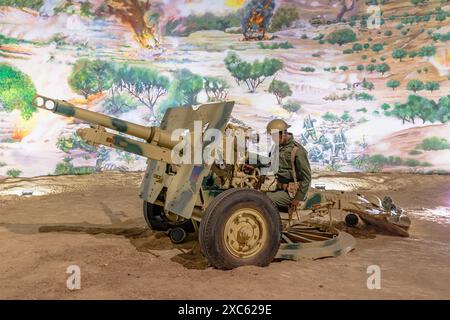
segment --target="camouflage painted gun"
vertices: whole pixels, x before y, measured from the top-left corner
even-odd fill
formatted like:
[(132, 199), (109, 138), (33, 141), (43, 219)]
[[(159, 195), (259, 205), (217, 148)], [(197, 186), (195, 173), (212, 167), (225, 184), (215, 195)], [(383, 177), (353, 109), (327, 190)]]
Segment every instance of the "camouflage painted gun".
[[(342, 242), (336, 233), (324, 232), (319, 239), (332, 239), (318, 243), (317, 231), (293, 229), (282, 232), (282, 225), (279, 212), (263, 191), (271, 190), (271, 179), (262, 175), (259, 166), (248, 166), (245, 162), (221, 163), (179, 163), (174, 161), (173, 154), (179, 142), (172, 140), (172, 133), (178, 129), (182, 129), (190, 135), (195, 134), (194, 129), (198, 120), (206, 128), (216, 129), (223, 133), (227, 130), (237, 131), (242, 129), (229, 123), (234, 102), (222, 102), (203, 104), (195, 108), (190, 106), (173, 108), (167, 110), (159, 127), (147, 127), (76, 107), (66, 101), (51, 99), (38, 95), (34, 100), (34, 105), (39, 108), (48, 110), (60, 115), (80, 119), (89, 123), (92, 127), (79, 129), (77, 133), (91, 145), (101, 145), (122, 150), (148, 158), (146, 171), (140, 189), (139, 196), (143, 199), (145, 220), (151, 229), (168, 232), (174, 243), (182, 242), (188, 233), (197, 231), (202, 251), (212, 266), (223, 269), (229, 269), (244, 265), (253, 265), (266, 266), (276, 257), (295, 259), (302, 256), (315, 257), (332, 256), (343, 253), (351, 246)], [(328, 202), (320, 206), (320, 196), (307, 204), (306, 209), (318, 210), (329, 206)], [(202, 140), (202, 151), (206, 148), (209, 142)], [(125, 134), (134, 138), (124, 137)]]
[[(192, 133), (194, 129), (194, 121), (200, 121), (208, 127), (224, 132), (228, 125), (234, 102), (223, 102), (204, 104), (195, 109), (189, 106), (168, 109), (159, 127), (146, 127), (76, 107), (66, 101), (51, 99), (38, 95), (34, 100), (35, 106), (63, 116), (76, 118), (91, 124), (90, 128), (81, 128), (76, 132), (90, 145), (103, 145), (140, 155), (148, 158), (148, 166), (140, 190), (140, 196), (144, 202), (144, 217), (152, 230), (169, 231), (170, 238), (176, 243), (184, 240), (186, 233), (199, 231), (199, 239), (204, 253), (212, 265), (219, 268), (226, 269), (248, 264), (267, 265), (272, 261), (280, 245), (280, 221), (278, 215), (269, 199), (261, 192), (248, 188), (259, 182), (255, 171), (249, 173), (242, 165), (226, 164), (175, 164), (170, 153), (179, 141), (172, 141), (171, 137), (174, 130), (182, 128)], [(122, 134), (138, 138), (136, 139), (126, 137)]]

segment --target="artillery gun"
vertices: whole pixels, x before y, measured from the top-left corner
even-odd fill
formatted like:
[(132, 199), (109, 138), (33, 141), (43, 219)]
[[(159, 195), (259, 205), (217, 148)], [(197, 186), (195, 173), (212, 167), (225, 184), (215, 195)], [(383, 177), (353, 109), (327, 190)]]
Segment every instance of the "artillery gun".
[[(136, 124), (77, 107), (66, 101), (36, 96), (33, 103), (37, 107), (63, 116), (76, 118), (89, 123), (90, 127), (78, 129), (76, 133), (89, 144), (94, 146), (101, 145), (126, 151), (147, 158), (147, 168), (138, 194), (143, 201), (143, 209), (145, 221), (152, 230), (167, 231), (173, 242), (178, 243), (183, 241), (187, 233), (197, 232), (202, 252), (214, 267), (222, 269), (230, 269), (244, 265), (266, 266), (275, 258), (297, 259), (302, 256), (296, 250), (300, 248), (310, 248), (305, 252), (308, 257), (319, 257), (339, 255), (350, 250), (353, 244), (350, 238), (340, 239), (339, 233), (328, 230), (324, 232), (305, 226), (288, 224), (283, 227), (279, 211), (263, 192), (272, 190), (273, 183), (262, 174), (260, 168), (236, 161), (232, 163), (196, 161), (194, 151), (189, 148), (180, 148), (180, 138), (173, 139), (181, 128), (188, 141), (194, 140), (194, 148), (200, 122), (200, 137), (208, 128), (223, 133), (230, 128), (237, 136), (243, 129), (229, 124), (234, 102), (218, 102), (205, 104), (195, 107), (189, 106), (169, 108), (166, 112), (159, 127), (148, 127)], [(321, 203), (322, 198), (315, 193), (306, 203), (304, 209), (316, 212), (328, 212), (332, 204), (329, 200)], [(178, 161), (179, 157), (186, 156), (192, 152), (195, 161)], [(203, 152), (212, 142), (199, 139)], [(226, 152), (236, 153), (238, 142), (233, 140), (232, 148)], [(293, 216), (290, 212), (289, 223)]]

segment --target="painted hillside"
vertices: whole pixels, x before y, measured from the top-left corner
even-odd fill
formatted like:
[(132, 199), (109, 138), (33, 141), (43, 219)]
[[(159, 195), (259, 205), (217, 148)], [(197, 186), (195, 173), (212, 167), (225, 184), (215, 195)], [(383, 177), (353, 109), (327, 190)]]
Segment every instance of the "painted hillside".
[(263, 131), (268, 121), (279, 116), (291, 124), (294, 135), (308, 150), (314, 170), (347, 171), (395, 171), (441, 173), (450, 171), (450, 45), (450, 1), (422, 0), (377, 1), (349, 0), (285, 1), (277, 0), (248, 1), (164, 0), (154, 1), (126, 0), (0, 0), (0, 176), (29, 176), (61, 174), (79, 174), (108, 170), (143, 170), (146, 159), (106, 148), (89, 146), (75, 134), (76, 129), (86, 125), (75, 119), (63, 118), (44, 111), (36, 111), (30, 104), (35, 93), (54, 98), (67, 100), (80, 107), (144, 125), (158, 124), (167, 108), (226, 99), (236, 101), (232, 121)]

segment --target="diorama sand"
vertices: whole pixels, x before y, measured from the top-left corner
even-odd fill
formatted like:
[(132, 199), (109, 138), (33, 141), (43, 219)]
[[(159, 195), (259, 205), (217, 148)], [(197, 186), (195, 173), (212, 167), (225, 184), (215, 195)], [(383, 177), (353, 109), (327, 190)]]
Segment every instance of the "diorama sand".
[[(442, 175), (392, 174), (315, 174), (313, 183), (320, 182), (337, 189), (390, 196), (411, 214), (412, 222), (409, 238), (379, 235), (369, 238), (357, 238), (355, 250), (344, 256), (313, 261), (286, 261), (274, 262), (268, 267), (243, 267), (229, 271), (216, 270), (210, 267), (199, 251), (195, 235), (182, 245), (173, 245), (165, 234), (148, 230), (142, 215), (142, 203), (137, 195), (142, 173), (107, 173), (82, 176), (49, 176), (26, 179), (5, 179), (0, 184), (0, 297), (4, 299), (268, 299), (418, 299), (450, 299), (450, 177)], [(81, 267), (81, 290), (71, 291), (66, 288), (66, 268), (72, 264)], [(376, 264), (381, 267), (381, 290), (367, 290), (367, 267)], [(25, 191), (33, 191), (33, 196), (20, 196)]]

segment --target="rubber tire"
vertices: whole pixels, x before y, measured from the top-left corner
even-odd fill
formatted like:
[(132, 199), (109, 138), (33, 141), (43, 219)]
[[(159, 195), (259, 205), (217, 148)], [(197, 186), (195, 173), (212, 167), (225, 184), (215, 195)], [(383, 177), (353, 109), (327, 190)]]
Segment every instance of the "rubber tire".
[[(233, 188), (220, 193), (207, 207), (200, 223), (199, 234), (199, 241), (203, 253), (213, 267), (224, 270), (228, 270), (245, 265), (254, 265), (263, 267), (269, 265), (276, 255), (279, 249), (282, 229), (281, 219), (278, 211), (273, 203), (263, 192), (251, 189), (237, 188)], [(268, 240), (263, 249), (255, 255), (249, 258), (240, 259), (232, 255), (225, 246), (223, 234), (227, 219), (238, 209), (251, 206), (261, 212), (267, 221), (268, 229)]]
[(149, 228), (155, 231), (168, 231), (169, 229), (173, 229), (179, 227), (186, 231), (187, 233), (191, 233), (195, 231), (194, 227), (191, 220), (184, 220), (180, 222), (174, 222), (169, 220), (163, 213), (163, 207), (144, 201), (143, 207), (144, 215), (145, 220)]
[(186, 231), (183, 228), (177, 227), (173, 229), (170, 229), (169, 232), (169, 236), (172, 243), (176, 244), (180, 244), (184, 242), (187, 236), (187, 235)]

